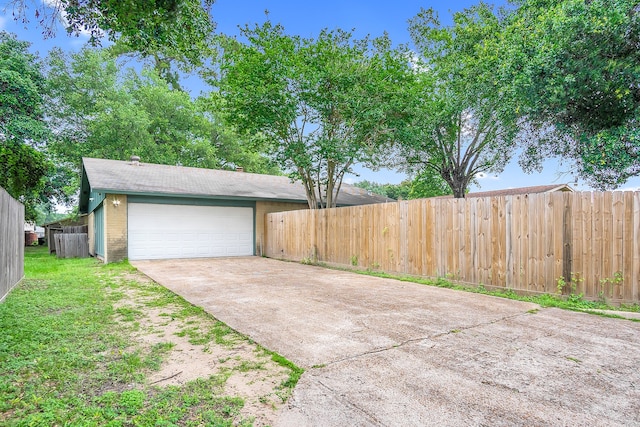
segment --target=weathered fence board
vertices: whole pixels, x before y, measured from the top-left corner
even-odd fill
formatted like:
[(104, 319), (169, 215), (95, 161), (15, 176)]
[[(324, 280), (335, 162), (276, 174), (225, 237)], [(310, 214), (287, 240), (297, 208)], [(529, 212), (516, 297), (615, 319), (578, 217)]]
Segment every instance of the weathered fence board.
[(75, 258), (77, 257), (82, 258), (89, 257), (88, 239), (88, 235), (86, 232), (82, 233), (67, 233), (63, 232), (54, 235), (57, 258)]
[(2, 301), (10, 291), (24, 276), (24, 206), (13, 198), (2, 188), (0, 188), (0, 301)]
[(491, 198), (448, 199), (426, 199), (324, 210), (283, 212), (268, 214), (265, 220), (267, 233), (265, 251), (266, 256), (296, 260), (309, 259), (415, 275), (452, 278), (460, 281), (538, 293), (556, 293), (562, 277), (566, 284), (562, 292), (584, 293), (585, 297), (595, 299), (603, 297), (615, 302), (640, 302), (640, 192), (589, 192), (563, 193), (559, 192)]

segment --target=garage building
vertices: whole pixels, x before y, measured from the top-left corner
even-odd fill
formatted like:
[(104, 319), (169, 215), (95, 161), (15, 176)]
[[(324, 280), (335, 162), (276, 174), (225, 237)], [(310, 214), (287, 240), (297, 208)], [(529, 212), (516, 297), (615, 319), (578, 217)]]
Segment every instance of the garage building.
[[(132, 260), (261, 255), (264, 242), (264, 217), (266, 213), (308, 208), (304, 189), (301, 183), (293, 182), (287, 177), (247, 173), (240, 171), (217, 170), (143, 163), (136, 159), (129, 161), (83, 158), (79, 212), (88, 214), (90, 253), (106, 262), (113, 262), (128, 258)], [(343, 183), (338, 200), (338, 207), (385, 202), (391, 200)]]

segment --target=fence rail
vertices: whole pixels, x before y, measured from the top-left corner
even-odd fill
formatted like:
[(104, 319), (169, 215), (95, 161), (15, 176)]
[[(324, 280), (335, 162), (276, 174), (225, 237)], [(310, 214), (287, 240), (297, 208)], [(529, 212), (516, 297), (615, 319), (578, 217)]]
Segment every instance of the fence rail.
[(21, 280), (24, 275), (24, 206), (13, 198), (2, 188), (0, 188), (0, 301), (2, 301), (14, 286)]
[(615, 302), (640, 302), (640, 192), (559, 192), (489, 198), (449, 199), (424, 199), (392, 203), (323, 210), (309, 210), (267, 214), (265, 219), (266, 241), (265, 254), (270, 257), (298, 260), (309, 258), (321, 261), (421, 276), (446, 277), (464, 282), (505, 288), (534, 293), (556, 293), (560, 284), (563, 292), (583, 293), (586, 298), (596, 299), (603, 297)]

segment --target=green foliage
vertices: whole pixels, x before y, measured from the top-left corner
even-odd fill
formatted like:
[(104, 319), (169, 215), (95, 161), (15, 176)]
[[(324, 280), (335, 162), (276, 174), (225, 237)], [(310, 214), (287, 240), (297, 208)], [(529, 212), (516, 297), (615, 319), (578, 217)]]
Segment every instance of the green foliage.
[(139, 155), (144, 162), (210, 168), (234, 168), (242, 165), (248, 172), (277, 172), (265, 157), (252, 151), (208, 109), (212, 106), (205, 101), (191, 99), (188, 93), (173, 89), (151, 69), (144, 69), (140, 74), (130, 69), (124, 71), (106, 51), (86, 48), (70, 56), (58, 50), (51, 51), (48, 60), (50, 95), (48, 99), (55, 136), (50, 149), (57, 161), (74, 179), (73, 188), (78, 189), (78, 170), (82, 157), (91, 157), (126, 160), (132, 155)]
[[(273, 361), (282, 367), (288, 369), (290, 373), (288, 378), (280, 384), (280, 389), (285, 391), (287, 396), (292, 392), (303, 373), (304, 373), (304, 369), (299, 367), (287, 359), (276, 353), (261, 347), (259, 348), (266, 354), (271, 356), (271, 360)], [(287, 401), (284, 398), (283, 401)]]
[(190, 344), (199, 345), (204, 345), (213, 342), (220, 345), (231, 346), (235, 344), (238, 338), (234, 331), (222, 322), (217, 322), (209, 329), (203, 329), (197, 326), (187, 327), (176, 333), (177, 336), (188, 336)]
[(38, 57), (28, 52), (29, 43), (18, 41), (16, 37), (5, 32), (0, 32), (0, 185), (26, 206), (26, 219), (35, 219), (35, 206), (40, 200), (46, 184), (46, 177), (52, 167), (43, 152), (49, 135), (48, 127), (44, 119), (43, 83), (44, 79)]
[[(201, 66), (204, 58), (209, 56), (213, 30), (215, 26), (209, 12), (214, 0), (148, 0), (144, 1), (128, 0), (62, 0), (35, 4), (35, 13), (45, 37), (55, 36), (58, 21), (65, 25), (68, 34), (78, 35), (82, 32), (87, 32), (91, 35), (90, 42), (95, 47), (105, 35), (116, 44), (111, 47), (117, 54), (132, 53), (139, 53), (142, 58), (153, 58), (156, 72), (168, 82), (177, 86), (178, 74), (171, 70), (171, 63), (177, 62), (183, 70), (189, 70), (193, 67)], [(9, 0), (8, 7), (13, 9), (14, 19), (29, 23), (28, 10), (25, 0)]]
[(582, 299), (583, 294), (576, 295), (577, 288), (580, 283), (584, 282), (584, 278), (580, 277), (578, 273), (571, 272), (571, 275), (568, 281), (562, 276), (556, 280), (556, 284), (557, 290), (559, 295), (567, 294), (571, 297), (577, 296)]
[(398, 184), (381, 184), (365, 180), (355, 183), (354, 186), (361, 188), (373, 193), (388, 197), (395, 200), (405, 200), (434, 197), (451, 194), (449, 187), (441, 177), (430, 170), (428, 168), (415, 176), (412, 180), (406, 180)]
[(630, 177), (640, 175), (640, 92), (637, 87), (640, 71), (640, 13), (637, 0), (552, 0), (522, 0), (517, 2), (518, 8), (509, 18), (502, 45), (503, 59), (500, 69), (505, 78), (513, 82), (514, 90), (520, 100), (519, 110), (539, 137), (528, 145), (521, 163), (526, 170), (539, 169), (543, 159), (549, 156), (560, 156), (575, 162), (574, 172), (599, 189), (616, 188)]
[(68, 57), (59, 50), (52, 51), (48, 60), (51, 91), (51, 104), (57, 106), (52, 112), (52, 119), (56, 128), (55, 154), (71, 165), (80, 166), (81, 157), (94, 157), (126, 160), (135, 153), (147, 162), (204, 167), (218, 167), (215, 149), (210, 139), (214, 125), (196, 106), (187, 93), (170, 89), (166, 83), (150, 70), (144, 70), (141, 76), (130, 70), (123, 74), (114, 60), (104, 52), (84, 48), (81, 52)]
[(137, 413), (143, 406), (145, 398), (144, 392), (137, 390), (128, 390), (122, 392), (118, 401), (118, 405), (122, 408), (123, 411), (129, 415), (133, 415)]
[(599, 294), (599, 298), (602, 302), (606, 302), (606, 298), (613, 298), (616, 287), (620, 287), (624, 283), (624, 279), (623, 275), (621, 271), (615, 272), (613, 277), (607, 277), (600, 279), (599, 284), (600, 289)]
[(427, 198), (448, 195), (452, 193), (450, 188), (447, 183), (443, 180), (441, 176), (436, 173), (431, 169), (428, 168), (417, 174), (411, 182), (410, 190), (407, 199)]
[(513, 153), (518, 130), (516, 109), (507, 82), (498, 78), (496, 70), (500, 62), (498, 46), (503, 25), (502, 21), (488, 5), (481, 4), (454, 14), (452, 27), (442, 27), (436, 13), (431, 9), (422, 11), (409, 21), (411, 34), (422, 60), (416, 59), (416, 77), (413, 85), (405, 87), (410, 93), (412, 117), (400, 138), (405, 167), (410, 170), (414, 168), (429, 169), (438, 174), (446, 181), (455, 197), (463, 197), (469, 185), (479, 172), (500, 172)]
[(266, 22), (263, 26), (243, 27), (242, 33), (249, 43), (244, 45), (233, 39), (224, 39), (220, 81), (213, 82), (220, 87), (221, 105), (226, 111), (225, 117), (242, 132), (267, 147), (282, 168), (290, 172), (290, 177), (303, 181), (310, 208), (335, 206), (343, 178), (355, 163), (374, 165), (379, 161), (380, 145), (391, 142), (404, 106), (399, 97), (399, 89), (410, 73), (405, 53), (390, 49), (390, 42), (387, 38), (354, 40), (349, 32), (323, 30), (315, 40), (287, 35), (282, 26)]
[(410, 191), (411, 181), (406, 180), (399, 184), (383, 184), (366, 180), (365, 180), (354, 183), (353, 185), (375, 194), (381, 195), (395, 200), (402, 199), (407, 199)]

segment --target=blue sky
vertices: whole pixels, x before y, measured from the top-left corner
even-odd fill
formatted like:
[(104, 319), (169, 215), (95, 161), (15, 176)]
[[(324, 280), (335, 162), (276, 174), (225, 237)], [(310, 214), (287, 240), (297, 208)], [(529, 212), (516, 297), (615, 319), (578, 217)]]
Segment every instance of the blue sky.
[[(360, 0), (293, 1), (277, 0), (217, 0), (212, 9), (214, 18), (217, 23), (217, 31), (230, 35), (238, 35), (238, 25), (260, 23), (265, 21), (265, 10), (269, 11), (270, 20), (283, 25), (288, 33), (314, 38), (322, 28), (354, 30), (357, 39), (369, 34), (375, 38), (386, 31), (395, 44), (411, 44), (406, 21), (415, 15), (422, 7), (427, 8), (431, 7), (438, 11), (443, 24), (451, 23), (451, 13), (478, 3), (470, 0), (433, 1), (402, 0), (398, 1)], [(590, 190), (584, 183), (573, 185), (570, 173), (571, 167), (569, 161), (562, 165), (555, 159), (545, 161), (543, 173), (525, 174), (513, 159), (502, 174), (479, 177), (480, 188), (474, 186), (470, 191), (499, 189), (535, 185), (571, 183), (574, 188), (581, 190)], [(19, 38), (33, 43), (33, 48), (43, 56), (55, 45), (68, 50), (78, 50), (86, 41), (86, 37), (68, 37), (62, 28), (55, 39), (43, 40), (34, 19), (27, 27), (13, 21), (10, 11), (0, 11), (0, 28), (17, 34)], [(384, 170), (375, 172), (358, 167), (359, 176), (347, 176), (347, 182), (353, 182), (365, 179), (385, 183), (397, 183), (406, 178), (404, 174)], [(635, 178), (622, 187), (626, 189), (640, 189), (640, 178)], [(491, 2), (497, 6), (506, 5), (505, 0)], [(198, 91), (196, 84), (193, 90)]]

